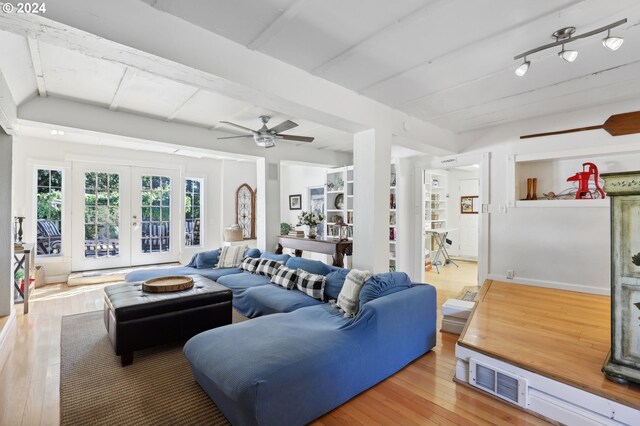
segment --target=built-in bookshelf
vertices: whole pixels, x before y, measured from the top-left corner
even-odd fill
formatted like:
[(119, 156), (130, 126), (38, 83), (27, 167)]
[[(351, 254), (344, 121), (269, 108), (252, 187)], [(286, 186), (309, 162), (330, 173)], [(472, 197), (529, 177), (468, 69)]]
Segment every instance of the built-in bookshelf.
[(326, 226), (325, 235), (329, 237), (339, 237), (340, 225), (341, 221), (348, 226), (347, 233), (349, 238), (353, 238), (354, 214), (353, 208), (354, 202), (354, 188), (353, 165), (328, 170), (326, 176), (325, 201)]

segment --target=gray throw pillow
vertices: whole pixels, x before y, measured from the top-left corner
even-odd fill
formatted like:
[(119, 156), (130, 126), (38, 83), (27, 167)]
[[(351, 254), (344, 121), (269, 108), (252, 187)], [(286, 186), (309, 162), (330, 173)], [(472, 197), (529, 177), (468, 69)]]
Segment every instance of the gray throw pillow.
[(353, 316), (359, 312), (359, 296), (365, 282), (371, 277), (371, 273), (368, 271), (362, 271), (353, 269), (346, 275), (345, 282), (338, 296), (337, 302), (334, 305), (343, 310), (347, 316)]

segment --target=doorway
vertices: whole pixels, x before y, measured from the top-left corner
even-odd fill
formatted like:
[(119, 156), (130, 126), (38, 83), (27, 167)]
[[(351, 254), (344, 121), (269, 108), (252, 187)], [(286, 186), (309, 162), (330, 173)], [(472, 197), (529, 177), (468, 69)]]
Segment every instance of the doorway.
[(179, 261), (180, 191), (179, 173), (175, 170), (106, 165), (75, 162), (73, 168), (74, 179), (72, 221), (72, 271), (82, 271), (172, 262)]
[(485, 278), (488, 267), (488, 250), (485, 238), (488, 228), (488, 175), (489, 159), (487, 154), (472, 158), (450, 157), (437, 159), (432, 163), (436, 168), (422, 170), (422, 211), (423, 233), (422, 262), (425, 281), (433, 284), (453, 297), (466, 286), (479, 286)]

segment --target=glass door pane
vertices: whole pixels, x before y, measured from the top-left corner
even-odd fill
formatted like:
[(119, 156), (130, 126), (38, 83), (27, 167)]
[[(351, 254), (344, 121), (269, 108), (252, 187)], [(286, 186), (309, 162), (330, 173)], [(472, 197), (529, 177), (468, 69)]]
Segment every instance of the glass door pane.
[(141, 244), (141, 253), (165, 253), (171, 251), (171, 178), (166, 176), (142, 175), (141, 180), (140, 206)]
[(84, 199), (84, 257), (93, 259), (115, 257), (119, 256), (120, 252), (120, 187), (120, 177), (119, 173), (95, 172), (85, 172)]

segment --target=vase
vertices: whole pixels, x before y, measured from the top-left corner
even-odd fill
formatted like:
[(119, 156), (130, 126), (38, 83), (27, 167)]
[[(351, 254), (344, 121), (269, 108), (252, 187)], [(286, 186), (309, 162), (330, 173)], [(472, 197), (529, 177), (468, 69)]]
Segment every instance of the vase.
[(317, 225), (308, 225), (308, 230), (307, 237), (311, 239), (315, 239), (317, 235)]

